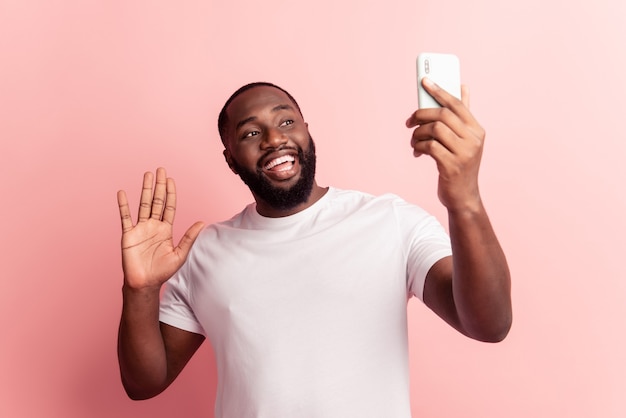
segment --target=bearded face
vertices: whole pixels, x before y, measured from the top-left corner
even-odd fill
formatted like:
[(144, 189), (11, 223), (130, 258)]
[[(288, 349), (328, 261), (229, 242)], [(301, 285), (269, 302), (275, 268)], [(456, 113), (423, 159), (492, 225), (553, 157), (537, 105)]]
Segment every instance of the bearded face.
[(232, 159), (231, 164), (242, 180), (250, 189), (257, 199), (261, 199), (271, 207), (278, 210), (288, 210), (306, 202), (310, 195), (315, 180), (316, 162), (315, 144), (312, 138), (309, 134), (309, 141), (307, 149), (305, 150), (298, 146), (293, 148), (297, 153), (299, 162), (301, 166), (300, 177), (291, 187), (282, 187), (269, 179), (263, 171), (263, 167), (259, 166), (256, 170), (249, 170), (237, 162), (235, 158)]

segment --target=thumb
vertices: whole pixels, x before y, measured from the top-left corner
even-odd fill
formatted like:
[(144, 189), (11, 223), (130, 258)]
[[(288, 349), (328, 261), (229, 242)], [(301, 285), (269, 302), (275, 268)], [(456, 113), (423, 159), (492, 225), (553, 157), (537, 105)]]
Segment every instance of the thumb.
[(201, 231), (205, 225), (203, 222), (196, 222), (186, 231), (184, 235), (179, 242), (177, 247), (175, 250), (183, 259), (186, 258), (193, 244)]

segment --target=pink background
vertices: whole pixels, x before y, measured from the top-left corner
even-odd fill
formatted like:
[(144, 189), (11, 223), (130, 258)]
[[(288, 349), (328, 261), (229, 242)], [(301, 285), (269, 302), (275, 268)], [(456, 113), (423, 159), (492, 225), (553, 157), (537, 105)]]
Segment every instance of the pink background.
[(209, 344), (205, 344), (175, 384), (159, 398), (139, 403), (126, 399), (119, 381), (115, 348), (121, 302), (120, 233), (115, 193), (125, 188), (136, 206), (142, 172), (164, 165), (180, 189), (177, 236), (194, 220), (217, 221), (229, 216), (251, 200), (248, 191), (224, 164), (215, 125), (218, 111), (229, 94), (244, 83), (263, 79), (283, 85), (299, 100), (318, 146), (320, 183), (378, 193), (392, 191), (446, 219), (436, 196), (436, 172), (432, 160), (412, 158), (405, 121), (416, 105), (414, 61), (418, 51), (454, 52), (460, 56), (464, 81), (472, 90), (472, 109), (488, 133), (481, 174), (482, 193), (509, 259), (514, 281), (514, 326), (507, 341), (494, 346), (473, 342), (452, 331), (418, 302), (410, 303), (412, 400), (415, 417), (625, 417), (626, 327), (624, 264), (626, 151), (624, 130), (626, 3), (620, 0), (572, 2), (474, 0), (376, 1), (158, 1), (0, 0), (0, 109), (1, 275), (0, 412), (1, 417), (211, 417), (217, 376)]

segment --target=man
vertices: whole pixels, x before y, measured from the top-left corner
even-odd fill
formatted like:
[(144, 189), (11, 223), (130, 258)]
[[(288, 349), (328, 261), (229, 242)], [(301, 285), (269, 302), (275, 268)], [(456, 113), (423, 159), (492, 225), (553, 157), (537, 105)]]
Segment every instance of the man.
[[(460, 101), (426, 79), (423, 86), (444, 107), (414, 111), (405, 124), (414, 129), (411, 140), (414, 156), (429, 155), (436, 161), (439, 173), (438, 195), (449, 216), (449, 238), (431, 215), (393, 195), (377, 196), (319, 186), (315, 181), (315, 146), (296, 100), (283, 89), (268, 83), (254, 83), (240, 88), (226, 103), (218, 119), (227, 165), (249, 186), (255, 201), (232, 219), (205, 228), (201, 222), (190, 227), (176, 247), (171, 240), (176, 198), (174, 181), (158, 168), (154, 188), (152, 173), (145, 173), (137, 224), (133, 225), (125, 193), (120, 190), (118, 200), (122, 222), (123, 308), (119, 336), (119, 360), (123, 384), (131, 399), (145, 399), (159, 394), (174, 380), (207, 336), (214, 348), (218, 370), (216, 417), (410, 417), (406, 306), (409, 297), (415, 295), (459, 332), (477, 340), (495, 342), (504, 339), (511, 325), (510, 279), (506, 261), (481, 201), (477, 178), (485, 133), (468, 109), (467, 90)], [(161, 287), (168, 282), (160, 303)]]

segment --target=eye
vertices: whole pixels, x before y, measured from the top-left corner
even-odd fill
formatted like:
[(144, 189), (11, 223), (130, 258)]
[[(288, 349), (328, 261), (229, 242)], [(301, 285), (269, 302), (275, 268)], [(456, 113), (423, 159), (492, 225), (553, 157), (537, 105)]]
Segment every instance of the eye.
[(284, 121), (279, 125), (282, 127), (286, 126), (291, 125), (295, 122), (294, 121), (290, 119)]
[(242, 139), (249, 138), (255, 136), (259, 134), (259, 131), (249, 131), (251, 132), (246, 132), (242, 137)]

